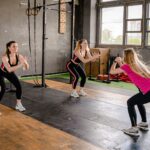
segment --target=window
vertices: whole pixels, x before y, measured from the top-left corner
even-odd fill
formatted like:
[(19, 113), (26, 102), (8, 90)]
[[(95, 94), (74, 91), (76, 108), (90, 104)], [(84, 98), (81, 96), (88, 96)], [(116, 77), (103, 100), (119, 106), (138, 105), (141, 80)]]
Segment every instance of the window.
[(121, 45), (123, 41), (123, 8), (122, 6), (120, 7), (114, 7), (106, 8), (102, 8), (102, 21), (101, 38), (101, 44), (110, 44)]
[(134, 5), (132, 6), (128, 6), (128, 19), (133, 19), (142, 18), (142, 5)]
[(129, 1), (131, 0), (101, 0), (100, 3), (99, 7), (100, 17), (100, 28), (100, 32), (99, 36), (97, 36), (99, 40), (99, 44), (108, 45), (113, 45), (117, 46), (117, 45), (142, 47), (149, 46), (150, 48), (150, 0), (146, 0), (146, 1), (142, 0), (136, 1), (138, 0), (132, 0), (132, 2)]
[(141, 33), (128, 33), (126, 34), (127, 38), (127, 45), (141, 45)]
[(127, 31), (141, 31), (141, 20), (136, 20), (138, 21), (128, 21), (127, 24)]
[(141, 45), (142, 31), (142, 5), (135, 5), (133, 6), (128, 6), (127, 9), (126, 27), (126, 44), (129, 45)]

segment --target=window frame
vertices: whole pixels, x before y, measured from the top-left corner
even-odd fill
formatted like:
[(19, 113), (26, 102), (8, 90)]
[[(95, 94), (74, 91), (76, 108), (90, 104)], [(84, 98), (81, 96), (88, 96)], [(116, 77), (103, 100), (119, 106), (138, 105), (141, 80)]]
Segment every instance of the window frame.
[[(150, 15), (149, 18), (146, 18), (146, 14), (148, 13), (148, 9), (147, 7), (149, 3), (150, 5), (150, 0), (146, 0), (146, 3), (145, 0), (119, 0), (108, 2), (101, 2), (101, 0), (97, 0), (97, 5), (96, 3), (97, 8), (98, 12), (97, 10), (98, 16), (97, 21), (100, 21), (97, 24), (97, 28), (99, 28), (97, 34), (97, 41), (96, 45), (98, 46), (105, 47), (111, 46), (112, 47), (130, 47), (143, 48), (147, 47), (150, 48), (150, 45), (148, 45), (148, 33), (150, 34), (150, 28), (148, 32), (147, 30), (147, 20), (149, 20), (150, 22)], [(102, 33), (101, 35), (102, 29), (102, 8), (112, 7), (116, 7), (118, 6), (122, 6), (124, 7), (123, 14), (123, 40), (122, 44), (118, 45), (119, 44), (102, 44), (101, 41)], [(141, 33), (141, 45), (127, 45), (126, 40), (126, 34), (129, 33), (129, 31), (127, 31), (127, 22), (130, 20), (134, 20), (136, 21), (141, 20), (141, 30), (139, 31), (130, 31), (131, 34), (132, 33)], [(133, 5), (142, 5), (142, 17), (140, 20), (139, 18), (135, 19), (127, 19), (127, 12), (128, 6), (132, 6)]]
[[(143, 16), (142, 18), (130, 19), (127, 18), (128, 14), (128, 7), (133, 6), (141, 5), (144, 6), (141, 4), (128, 4), (130, 5), (126, 5), (125, 10), (126, 8), (125, 20), (126, 24), (125, 22), (125, 31), (123, 37), (124, 35), (125, 40), (124, 45), (127, 46), (135, 46), (135, 45), (129, 44), (127, 44), (127, 34), (130, 33), (141, 33), (141, 44), (140, 45), (136, 45), (137, 46), (141, 47), (142, 45), (142, 38), (143, 34), (142, 30), (143, 26)], [(128, 21), (141, 21), (141, 30), (139, 31), (129, 31), (127, 30), (128, 26)], [(142, 8), (142, 17), (143, 15), (143, 6)]]

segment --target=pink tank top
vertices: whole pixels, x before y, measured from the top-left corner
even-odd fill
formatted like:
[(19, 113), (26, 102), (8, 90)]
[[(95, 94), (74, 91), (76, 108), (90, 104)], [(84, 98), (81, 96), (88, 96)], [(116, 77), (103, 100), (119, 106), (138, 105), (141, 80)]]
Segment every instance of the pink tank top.
[(138, 74), (131, 69), (129, 65), (125, 64), (121, 66), (121, 69), (125, 71), (132, 82), (140, 89), (143, 94), (146, 94), (149, 90), (150, 92), (150, 78), (143, 77)]

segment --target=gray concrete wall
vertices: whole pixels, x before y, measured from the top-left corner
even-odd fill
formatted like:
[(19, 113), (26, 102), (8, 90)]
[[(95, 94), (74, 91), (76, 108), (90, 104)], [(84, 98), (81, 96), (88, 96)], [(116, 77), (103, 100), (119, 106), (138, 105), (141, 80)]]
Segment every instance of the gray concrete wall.
[[(2, 0), (0, 2), (0, 56), (5, 50), (5, 46), (8, 41), (13, 40), (17, 41), (19, 44), (19, 52), (24, 55), (27, 55), (29, 60), (30, 66), (30, 70), (25, 72), (21, 71), (22, 70), (18, 71), (19, 76), (20, 75), (25, 75), (36, 74), (35, 71), (35, 58), (36, 58), (37, 62), (36, 64), (37, 68), (37, 74), (41, 74), (41, 69), (42, 63), (41, 65), (42, 47), (42, 8), (36, 18), (37, 20), (37, 28), (36, 32), (37, 36), (37, 44), (36, 57), (35, 56), (34, 45), (34, 41), (33, 34), (34, 30), (33, 25), (33, 16), (30, 17), (31, 21), (31, 41), (32, 49), (31, 58), (30, 56), (28, 40), (28, 22), (26, 12), (27, 5), (20, 5), (20, 2), (24, 2), (27, 3), (27, 0), (6, 0), (2, 1)], [(59, 34), (58, 31), (58, 13), (57, 11), (47, 10), (47, 27), (46, 31), (47, 35), (46, 47), (45, 56), (45, 72), (47, 73), (51, 73), (62, 72), (66, 71), (65, 65), (70, 56), (70, 35), (71, 19), (71, 15), (67, 13), (66, 33), (64, 34)], [(38, 3), (42, 5), (43, 0), (37, 0), (37, 4)], [(53, 0), (47, 0), (47, 4), (51, 4)], [(53, 8), (58, 9), (58, 6), (53, 6), (48, 8)], [(66, 9), (70, 10), (70, 5), (68, 4)], [(33, 3), (30, 5), (33, 6)], [(1, 64), (1, 59), (0, 62)]]

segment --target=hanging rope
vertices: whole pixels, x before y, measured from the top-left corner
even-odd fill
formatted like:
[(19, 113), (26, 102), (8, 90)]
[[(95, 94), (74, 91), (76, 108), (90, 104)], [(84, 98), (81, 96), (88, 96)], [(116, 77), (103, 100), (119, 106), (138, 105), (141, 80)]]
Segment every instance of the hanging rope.
[[(30, 0), (28, 0), (28, 10), (27, 8), (26, 13), (28, 17), (28, 32), (29, 44), (29, 48), (31, 61), (31, 65), (33, 65), (32, 60), (32, 55), (31, 40), (31, 35), (30, 20), (30, 16), (33, 15), (33, 12), (30, 5)], [(34, 23), (35, 21), (34, 26), (34, 47), (35, 55), (36, 53), (36, 20), (35, 22), (36, 18), (34, 17)], [(33, 79), (35, 86), (39, 86), (40, 85), (38, 81), (37, 76), (35, 77), (34, 75), (34, 78), (37, 78), (35, 79)], [(35, 56), (35, 73), (36, 71), (36, 55)], [(35, 0), (34, 4), (36, 7), (36, 0)], [(34, 16), (36, 16), (37, 13), (34, 13)], [(32, 78), (33, 76), (33, 69), (32, 70)], [(32, 69), (33, 67), (34, 66), (31, 67)]]
[(28, 34), (29, 38), (28, 36), (29, 40), (29, 45), (30, 57), (31, 55), (31, 33), (30, 29), (31, 31), (30, 26), (30, 15), (31, 15), (29, 11), (30, 11), (30, 0), (28, 0), (28, 8), (26, 12), (28, 17)]
[[(37, 66), (36, 63), (37, 65), (36, 54), (36, 48), (37, 50), (36, 44), (37, 46), (36, 39), (36, 16), (38, 13), (37, 9), (34, 9), (34, 54), (35, 60), (34, 58), (35, 68), (35, 73), (37, 74)], [(39, 86), (40, 84), (37, 76), (35, 78), (36, 85)], [(34, 8), (36, 8), (36, 0), (34, 0)]]

